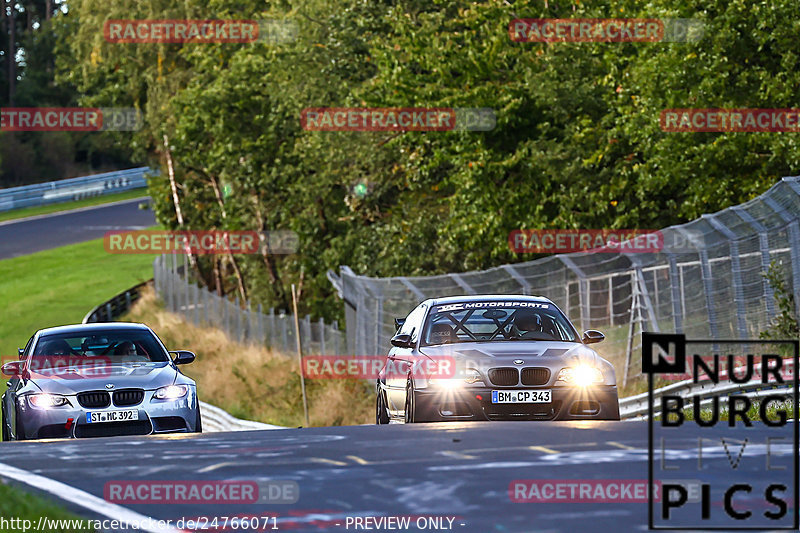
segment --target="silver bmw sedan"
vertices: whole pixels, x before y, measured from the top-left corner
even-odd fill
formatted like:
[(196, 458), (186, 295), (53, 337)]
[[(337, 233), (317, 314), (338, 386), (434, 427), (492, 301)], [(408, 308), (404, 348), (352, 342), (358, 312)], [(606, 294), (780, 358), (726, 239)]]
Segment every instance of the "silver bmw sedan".
[(147, 325), (117, 322), (62, 326), (39, 330), (31, 338), (24, 349), (19, 349), (19, 359), (4, 363), (1, 370), (8, 379), (6, 390), (2, 397), (2, 440), (19, 440), (53, 438), (73, 438), (187, 432), (202, 432), (202, 426), (195, 382), (181, 372), (179, 366), (193, 362), (196, 355), (184, 350), (169, 352), (155, 333)]

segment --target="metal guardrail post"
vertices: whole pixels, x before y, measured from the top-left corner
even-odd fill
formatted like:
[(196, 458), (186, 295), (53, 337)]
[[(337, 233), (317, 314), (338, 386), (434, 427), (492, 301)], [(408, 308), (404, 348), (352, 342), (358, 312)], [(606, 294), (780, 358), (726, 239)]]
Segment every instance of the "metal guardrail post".
[(683, 316), (681, 305), (681, 298), (682, 300), (680, 277), (678, 272), (677, 261), (675, 255), (671, 253), (668, 253), (669, 273), (672, 304), (673, 316), (673, 321), (676, 333), (683, 333), (683, 328), (682, 324)]

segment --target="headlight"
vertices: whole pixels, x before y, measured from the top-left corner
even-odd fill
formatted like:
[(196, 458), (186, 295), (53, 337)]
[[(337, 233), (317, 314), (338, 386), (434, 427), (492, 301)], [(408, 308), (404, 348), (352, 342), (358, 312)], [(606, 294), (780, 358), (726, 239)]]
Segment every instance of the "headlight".
[(46, 409), (68, 405), (71, 405), (65, 396), (49, 394), (32, 394), (28, 396), (28, 400), (31, 406), (42, 409)]
[(468, 384), (472, 384), (479, 383), (482, 385), (484, 384), (482, 379), (478, 371), (474, 369), (468, 368), (465, 373), (464, 381)]
[(483, 381), (477, 370), (469, 368), (459, 375), (448, 378), (439, 378), (430, 380), (431, 384), (440, 388), (451, 389), (458, 388), (466, 384), (472, 385), (477, 383), (483, 385)]
[(181, 398), (187, 394), (189, 389), (188, 385), (171, 385), (157, 389), (154, 395), (154, 399), (165, 400), (169, 400)]
[(559, 373), (556, 381), (569, 385), (584, 387), (603, 382), (604, 380), (602, 372), (597, 368), (587, 365), (582, 365), (574, 367), (569, 367), (562, 369)]

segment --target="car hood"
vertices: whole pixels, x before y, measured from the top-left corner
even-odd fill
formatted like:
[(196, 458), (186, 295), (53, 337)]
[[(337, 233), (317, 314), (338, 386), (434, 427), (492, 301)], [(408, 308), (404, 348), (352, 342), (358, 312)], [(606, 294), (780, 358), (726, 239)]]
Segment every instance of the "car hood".
[(496, 342), (472, 342), (420, 347), (420, 352), (427, 356), (434, 358), (441, 357), (453, 357), (459, 366), (463, 363), (470, 362), (478, 369), (499, 366), (515, 366), (514, 360), (522, 360), (525, 366), (563, 366), (568, 363), (573, 364), (583, 363), (596, 365), (602, 360), (595, 351), (580, 343), (548, 341), (500, 341)]
[(106, 390), (106, 385), (113, 384), (115, 389), (130, 388), (139, 388), (150, 390), (173, 384), (177, 376), (176, 370), (167, 362), (161, 363), (116, 363), (105, 366), (100, 369), (79, 369), (68, 371), (45, 371), (31, 372), (30, 379), (38, 388), (45, 392), (69, 395), (84, 391), (95, 390)]

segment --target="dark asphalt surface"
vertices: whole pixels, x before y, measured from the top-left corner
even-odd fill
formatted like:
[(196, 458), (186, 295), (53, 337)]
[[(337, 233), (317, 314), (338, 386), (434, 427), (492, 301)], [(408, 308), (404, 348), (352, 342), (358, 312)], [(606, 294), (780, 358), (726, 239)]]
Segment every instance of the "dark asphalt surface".
[(140, 198), (57, 214), (49, 215), (16, 221), (0, 222), (0, 259), (12, 258), (70, 244), (101, 238), (110, 230), (131, 230), (144, 229), (156, 224), (154, 213), (151, 209), (143, 210), (139, 209), (139, 204), (150, 199)]
[[(338, 427), (151, 437), (123, 437), (74, 441), (0, 443), (2, 462), (72, 485), (102, 498), (105, 482), (125, 480), (294, 480), (299, 486), (299, 501), (290, 505), (238, 504), (138, 504), (126, 506), (140, 514), (163, 519), (239, 516), (277, 517), (278, 531), (378, 531), (346, 525), (348, 517), (412, 516), (412, 526), (417, 517), (454, 517), (451, 528), (445, 518), (443, 530), (471, 532), (618, 532), (647, 530), (648, 503), (513, 503), (508, 488), (517, 479), (558, 480), (648, 480), (647, 423), (640, 422), (500, 422)], [(665, 437), (665, 468), (676, 468), (664, 475), (657, 464), (655, 478), (713, 480), (710, 521), (699, 522), (700, 504), (690, 504), (683, 512), (684, 524), (721, 525), (731, 529), (747, 524), (724, 520), (721, 488), (745, 480), (755, 487), (751, 495), (738, 495), (734, 500), (737, 510), (752, 509), (759, 524), (766, 524), (762, 512), (776, 509), (763, 499), (763, 486), (770, 482), (786, 482), (790, 488), (781, 496), (794, 508), (792, 436), (793, 424), (779, 429), (788, 440), (771, 442), (771, 471), (766, 470), (765, 438), (780, 433), (760, 425), (730, 432), (726, 426), (703, 428), (688, 425)], [(702, 471), (698, 471), (698, 437), (703, 437)], [(792, 508), (785, 519), (773, 525), (791, 524)], [(749, 441), (733, 469), (745, 438)], [(720, 436), (726, 438), (727, 452), (720, 443)]]

